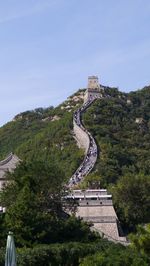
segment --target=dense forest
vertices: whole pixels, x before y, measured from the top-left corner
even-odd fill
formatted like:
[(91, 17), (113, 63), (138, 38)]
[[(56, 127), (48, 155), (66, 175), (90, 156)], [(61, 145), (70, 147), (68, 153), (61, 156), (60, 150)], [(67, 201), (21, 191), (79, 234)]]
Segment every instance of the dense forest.
[[(66, 191), (65, 184), (84, 158), (84, 151), (78, 148), (73, 135), (73, 127), (72, 120), (73, 112), (82, 105), (84, 90), (80, 90), (57, 107), (39, 108), (19, 114), (10, 122), (0, 128), (0, 159), (4, 159), (6, 155), (12, 151), (22, 160), (19, 166), (14, 172), (8, 175), (10, 182), (0, 194), (0, 204), (7, 207), (7, 213), (0, 216), (0, 246), (4, 248), (6, 235), (10, 229), (15, 233), (18, 250), (19, 265), (69, 265), (93, 266), (98, 265), (150, 265), (150, 229), (149, 225), (150, 221), (150, 133), (150, 87), (146, 87), (141, 90), (128, 93), (121, 92), (116, 88), (105, 88), (104, 92), (105, 98), (95, 101), (83, 115), (82, 120), (86, 128), (91, 132), (97, 143), (99, 152), (97, 162), (91, 174), (86, 177), (80, 188), (86, 188), (91, 181), (100, 181), (101, 187), (106, 188), (112, 193), (114, 202), (119, 219), (127, 233), (133, 233), (129, 236), (131, 243), (130, 247), (125, 247), (111, 243), (90, 231), (90, 225), (72, 216), (67, 218), (64, 212), (64, 203), (62, 197)], [(0, 248), (0, 265), (4, 265), (4, 249)], [(69, 206), (74, 210), (74, 205)]]

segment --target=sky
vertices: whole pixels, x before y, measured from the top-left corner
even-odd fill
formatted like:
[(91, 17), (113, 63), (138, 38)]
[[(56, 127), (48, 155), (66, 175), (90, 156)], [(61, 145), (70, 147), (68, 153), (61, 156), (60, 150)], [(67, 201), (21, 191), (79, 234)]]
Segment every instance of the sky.
[(87, 85), (87, 79), (89, 75), (98, 75), (101, 84), (111, 86), (117, 86), (119, 90), (127, 92), (138, 89), (150, 84), (150, 0), (42, 0), (0, 0), (0, 126), (8, 122), (18, 113), (40, 107), (56, 106), (62, 102), (70, 95), (74, 93), (80, 88), (85, 88)]

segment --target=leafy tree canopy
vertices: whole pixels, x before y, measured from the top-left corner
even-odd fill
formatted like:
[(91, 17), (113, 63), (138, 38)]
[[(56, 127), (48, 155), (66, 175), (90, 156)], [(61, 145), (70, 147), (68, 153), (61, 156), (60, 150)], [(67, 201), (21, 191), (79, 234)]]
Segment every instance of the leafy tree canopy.
[(150, 224), (148, 224), (144, 226), (139, 226), (138, 225), (136, 234), (131, 234), (130, 237), (131, 243), (131, 247), (138, 252), (142, 254), (144, 254), (150, 256)]
[(146, 176), (143, 174), (129, 174), (122, 177), (118, 180), (117, 184), (111, 187), (111, 190), (113, 195), (113, 199), (116, 206), (116, 210), (118, 211), (120, 219), (132, 227), (140, 223), (145, 223), (150, 221), (150, 211), (149, 213), (150, 205), (150, 176)]
[(17, 245), (28, 246), (39, 243), (47, 243), (63, 241), (90, 239), (94, 238), (94, 234), (90, 232), (89, 226), (85, 224), (79, 219), (79, 220), (74, 217), (69, 217), (65, 212), (67, 207), (68, 211), (71, 206), (66, 205), (64, 198), (66, 194), (66, 188), (63, 183), (62, 173), (57, 165), (48, 163), (41, 161), (34, 161), (30, 162), (22, 162), (13, 173), (8, 176), (9, 181), (1, 194), (0, 201), (2, 206), (6, 206), (6, 212), (4, 220), (4, 224), (5, 232), (11, 230), (15, 233)]

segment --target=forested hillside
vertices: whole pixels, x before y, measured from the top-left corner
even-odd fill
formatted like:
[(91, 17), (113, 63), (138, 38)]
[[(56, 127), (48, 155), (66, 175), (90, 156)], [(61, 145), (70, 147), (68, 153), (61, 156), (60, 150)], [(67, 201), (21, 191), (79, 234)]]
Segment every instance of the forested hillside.
[[(146, 87), (138, 91), (128, 93), (122, 93), (116, 88), (112, 88), (106, 87), (104, 91), (105, 98), (96, 100), (84, 114), (82, 119), (85, 127), (92, 133), (97, 143), (99, 151), (98, 158), (95, 168), (90, 175), (86, 177), (84, 182), (79, 186), (86, 188), (90, 181), (100, 181), (102, 187), (108, 187), (111, 191), (119, 218), (125, 226), (132, 227), (140, 223), (150, 222), (149, 214), (150, 202), (149, 198), (150, 180), (150, 87)], [(10, 151), (16, 153), (22, 160), (31, 161), (34, 159), (51, 163), (63, 173), (63, 181), (67, 181), (80, 164), (84, 156), (84, 152), (78, 148), (73, 135), (73, 125), (72, 121), (73, 113), (83, 102), (83, 98), (84, 90), (80, 90), (70, 97), (63, 103), (59, 106), (55, 108), (51, 107), (45, 109), (39, 108), (16, 115), (13, 121), (9, 122), (0, 129), (0, 156), (2, 160)]]
[[(105, 91), (109, 97), (98, 100), (87, 110), (83, 117), (83, 121), (85, 125), (95, 138), (99, 148), (99, 157), (95, 168), (96, 174), (101, 182), (102, 186), (107, 186), (108, 184), (116, 182), (118, 178), (126, 173), (137, 173), (141, 172), (148, 176), (150, 172), (150, 161), (149, 157), (150, 153), (150, 87), (145, 87), (144, 89), (134, 92), (128, 94), (119, 92), (116, 88), (106, 88)], [(64, 172), (66, 178), (72, 174), (83, 158), (83, 151), (79, 150), (73, 137), (72, 130), (72, 117), (73, 111), (79, 107), (83, 101), (83, 91), (80, 90), (61, 105), (55, 108), (51, 107), (45, 109), (39, 108), (19, 114), (10, 122), (0, 128), (0, 158), (2, 159), (11, 151), (15, 153), (22, 159), (30, 160), (34, 158), (38, 159), (42, 159), (50, 162), (55, 160), (55, 164), (59, 164)], [(86, 180), (93, 179), (90, 175)]]
[(83, 158), (83, 151), (78, 149), (76, 142), (73, 137), (72, 130), (72, 113), (78, 106), (82, 104), (83, 100), (83, 93), (81, 89), (80, 91), (70, 97), (63, 103), (59, 106), (55, 108), (51, 107), (45, 109), (41, 108), (38, 108), (32, 111), (27, 111), (23, 113), (17, 114), (13, 121), (12, 121), (0, 128), (0, 158), (3, 159), (8, 153), (13, 152), (18, 155), (21, 159), (29, 161), (34, 159), (46, 161), (50, 163), (53, 162), (62, 170), (64, 174), (64, 178), (69, 178), (76, 169), (80, 163)]
[[(13, 173), (8, 174), (7, 177), (10, 181), (0, 194), (0, 206), (6, 206), (7, 212), (0, 215), (0, 245), (4, 248), (7, 231), (12, 230), (16, 238), (17, 251), (19, 265), (55, 265), (91, 266), (98, 265), (143, 265), (148, 266), (150, 262), (150, 226), (146, 226), (150, 221), (150, 136), (150, 87), (128, 94), (120, 92), (115, 88), (106, 87), (103, 94), (106, 96), (94, 102), (83, 115), (82, 119), (85, 127), (91, 132), (97, 143), (99, 152), (97, 162), (91, 174), (86, 177), (79, 187), (86, 188), (90, 181), (100, 181), (101, 187), (107, 187), (112, 194), (118, 217), (127, 233), (132, 231), (137, 233), (130, 236), (132, 243), (129, 247), (125, 247), (111, 243), (90, 231), (90, 224), (86, 224), (80, 219), (64, 214), (64, 208), (65, 204), (63, 198), (66, 192), (66, 182), (80, 164), (84, 156), (83, 150), (79, 149), (74, 138), (72, 118), (74, 110), (78, 109), (83, 103), (83, 89), (77, 92), (56, 108), (50, 107), (45, 109), (39, 108), (19, 114), (10, 122), (0, 128), (0, 159), (4, 158), (10, 151), (14, 152), (22, 161)], [(4, 265), (4, 249), (0, 248), (0, 265)], [(70, 205), (70, 210), (74, 210), (75, 205)], [(135, 227), (144, 223), (144, 227)]]
[(104, 98), (101, 100), (97, 100), (87, 111), (84, 115), (83, 120), (86, 128), (92, 133), (96, 140), (99, 148), (99, 157), (96, 165), (95, 170), (103, 186), (106, 186), (111, 183), (115, 183), (119, 177), (127, 173), (133, 173), (135, 174), (141, 172), (146, 175), (150, 175), (150, 87), (145, 87), (144, 89), (136, 92), (132, 92), (128, 94), (118, 92), (117, 89), (107, 89), (106, 91), (111, 97)]

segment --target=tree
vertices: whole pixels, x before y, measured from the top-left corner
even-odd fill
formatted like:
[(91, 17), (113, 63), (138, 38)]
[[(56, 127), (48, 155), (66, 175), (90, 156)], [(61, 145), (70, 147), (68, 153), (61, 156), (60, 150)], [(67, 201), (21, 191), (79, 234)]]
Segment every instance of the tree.
[(11, 230), (14, 232), (17, 245), (22, 246), (30, 246), (42, 243), (46, 244), (48, 243), (70, 241), (95, 240), (96, 235), (90, 231), (89, 225), (86, 224), (80, 219), (75, 218), (75, 216), (71, 217), (64, 211), (75, 210), (74, 202), (65, 203), (66, 188), (63, 183), (63, 176), (57, 165), (39, 161), (33, 161), (29, 163), (23, 162), (18, 166), (14, 172), (8, 175), (9, 181), (1, 193), (0, 202), (2, 206), (6, 206), (6, 213), (4, 219), (4, 223), (5, 232)]
[(3, 190), (1, 196), (1, 200), (2, 206), (6, 206), (5, 225), (8, 230), (14, 231), (18, 244), (29, 245), (33, 243), (47, 241), (51, 238), (51, 241), (54, 241), (58, 230), (55, 229), (63, 217), (63, 203), (62, 199), (65, 192), (62, 182), (62, 175), (58, 168), (54, 164), (50, 165), (45, 162), (34, 162), (29, 163), (23, 162), (19, 166), (12, 174), (9, 174), (9, 182)]
[(113, 199), (117, 210), (119, 214), (119, 218), (125, 223), (129, 226), (134, 227), (138, 224), (141, 223), (145, 223), (150, 222), (150, 211), (149, 213), (150, 205), (150, 176), (146, 176), (142, 174), (138, 174), (136, 175), (132, 174), (128, 174), (120, 178), (116, 185), (115, 185), (111, 187), (111, 191), (113, 195)]
[(120, 266), (124, 265), (125, 266), (148, 266), (149, 264), (149, 259), (145, 256), (143, 254), (143, 256), (134, 251), (130, 248), (125, 248), (118, 245), (112, 246), (110, 244), (110, 247), (104, 250), (98, 252), (92, 255), (90, 255), (81, 260), (80, 266), (111, 266)]
[(129, 239), (130, 237), (131, 243), (131, 247), (138, 252), (141, 252), (139, 253), (144, 254), (150, 256), (150, 224), (145, 225), (147, 226), (141, 227), (143, 226), (139, 226), (138, 225), (136, 234), (130, 234)]

